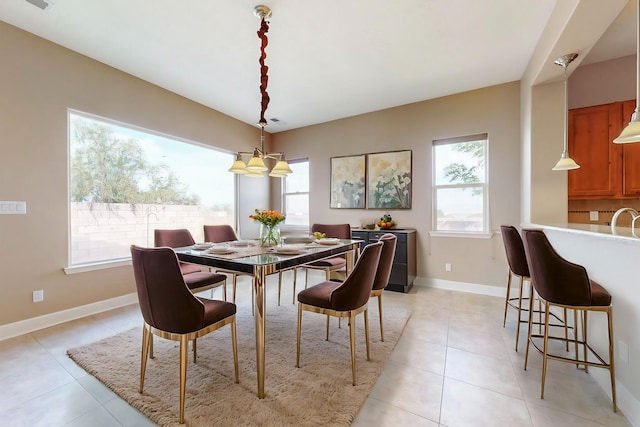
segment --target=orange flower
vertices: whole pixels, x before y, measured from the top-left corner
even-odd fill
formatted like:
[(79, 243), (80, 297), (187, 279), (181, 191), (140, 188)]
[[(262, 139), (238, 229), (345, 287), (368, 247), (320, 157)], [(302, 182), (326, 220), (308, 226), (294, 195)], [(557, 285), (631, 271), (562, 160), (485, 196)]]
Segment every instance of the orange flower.
[(273, 210), (261, 210), (255, 209), (255, 214), (248, 216), (252, 219), (258, 222), (267, 226), (273, 226), (282, 222), (287, 218), (278, 212)]

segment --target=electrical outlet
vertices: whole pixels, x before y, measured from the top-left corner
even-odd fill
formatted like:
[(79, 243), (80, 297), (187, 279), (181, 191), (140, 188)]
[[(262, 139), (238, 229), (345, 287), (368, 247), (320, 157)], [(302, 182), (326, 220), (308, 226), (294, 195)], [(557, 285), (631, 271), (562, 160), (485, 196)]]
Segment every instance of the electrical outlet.
[(445, 265), (445, 269), (447, 272), (451, 272), (452, 270), (452, 264), (450, 263), (446, 263)]
[(592, 221), (598, 221), (599, 219), (599, 212), (597, 211), (590, 211), (589, 214), (589, 220)]
[(37, 291), (33, 291), (33, 301), (34, 303), (41, 302), (44, 300), (44, 291), (42, 290), (35, 290)]

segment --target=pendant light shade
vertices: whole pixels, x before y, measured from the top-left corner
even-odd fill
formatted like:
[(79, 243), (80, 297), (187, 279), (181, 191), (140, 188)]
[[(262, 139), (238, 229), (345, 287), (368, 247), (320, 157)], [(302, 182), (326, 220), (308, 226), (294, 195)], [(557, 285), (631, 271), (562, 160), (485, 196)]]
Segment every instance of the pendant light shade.
[(236, 159), (229, 170), (229, 172), (231, 172), (239, 174), (247, 174), (248, 172), (246, 165), (242, 159), (241, 155), (237, 153), (236, 158)]
[(636, 4), (637, 21), (636, 24), (636, 75), (636, 109), (632, 115), (631, 120), (618, 137), (613, 140), (614, 143), (621, 144), (640, 142), (640, 116), (638, 108), (640, 101), (640, 0)]
[(250, 172), (262, 172), (268, 170), (263, 160), (260, 155), (260, 152), (256, 149), (254, 152), (252, 157), (247, 164), (246, 169)]
[(563, 151), (559, 160), (551, 170), (560, 171), (578, 169), (580, 166), (568, 155), (568, 87), (567, 68), (570, 63), (577, 58), (578, 54), (572, 53), (563, 56), (555, 60), (554, 63), (563, 67), (564, 69), (564, 136)]
[(570, 158), (566, 152), (563, 152), (560, 159), (552, 169), (553, 170), (557, 171), (578, 169), (580, 166), (571, 158)]
[[(265, 49), (268, 43), (267, 33), (269, 29), (268, 21), (272, 14), (269, 7), (263, 5), (259, 5), (254, 8), (254, 15), (261, 19), (260, 29), (257, 33), (258, 37), (261, 41), (260, 70), (261, 113), (258, 124), (260, 127), (260, 148), (255, 148), (253, 152), (237, 152), (235, 161), (229, 170), (231, 172), (244, 175), (250, 177), (264, 177), (263, 172), (269, 170), (265, 162), (265, 158), (277, 162), (268, 176), (281, 178), (293, 173), (285, 159), (283, 152), (270, 153), (265, 151), (264, 144), (264, 127), (268, 124), (264, 116), (270, 100), (267, 90), (267, 86), (268, 78), (267, 74), (268, 66), (266, 66), (264, 61), (266, 57)], [(252, 155), (246, 165), (242, 159), (243, 155), (247, 156)]]

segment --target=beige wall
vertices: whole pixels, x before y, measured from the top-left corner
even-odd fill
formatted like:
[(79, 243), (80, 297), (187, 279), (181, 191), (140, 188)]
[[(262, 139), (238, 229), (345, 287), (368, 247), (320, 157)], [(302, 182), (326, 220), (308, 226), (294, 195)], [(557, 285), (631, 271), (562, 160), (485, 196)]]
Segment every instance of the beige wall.
[(576, 69), (570, 76), (568, 88), (570, 109), (628, 100), (636, 98), (636, 56), (632, 55), (612, 60), (581, 66)]
[[(2, 61), (0, 79), (0, 200), (22, 200), (27, 202), (27, 215), (0, 215), (0, 268), (3, 273), (0, 282), (0, 325), (80, 306), (135, 292), (131, 267), (120, 267), (66, 276), (62, 269), (67, 266), (68, 238), (67, 166), (67, 109), (72, 108), (229, 150), (251, 149), (259, 139), (259, 133), (257, 129), (203, 106), (32, 35), (0, 22), (0, 57)], [(242, 186), (244, 199), (260, 198), (265, 192), (266, 179)], [(32, 290), (44, 289), (45, 301), (37, 304), (32, 303)], [(241, 205), (242, 214), (253, 207)]]
[[(519, 192), (520, 180), (520, 107), (519, 82), (515, 82), (403, 106), (273, 135), (274, 145), (286, 152), (288, 157), (308, 156), (310, 160), (311, 222), (343, 222), (359, 224), (361, 218), (382, 216), (385, 210), (329, 209), (330, 174), (330, 157), (385, 151), (411, 149), (413, 158), (412, 209), (390, 211), (399, 226), (417, 229), (418, 276), (422, 278), (439, 279), (504, 287), (506, 268), (502, 243), (499, 235), (489, 239), (430, 237), (432, 184), (431, 151), (433, 140), (443, 138), (488, 132), (489, 136), (489, 159), (491, 227), (495, 230), (503, 223), (520, 224)], [(445, 262), (453, 264), (453, 272), (444, 272)]]

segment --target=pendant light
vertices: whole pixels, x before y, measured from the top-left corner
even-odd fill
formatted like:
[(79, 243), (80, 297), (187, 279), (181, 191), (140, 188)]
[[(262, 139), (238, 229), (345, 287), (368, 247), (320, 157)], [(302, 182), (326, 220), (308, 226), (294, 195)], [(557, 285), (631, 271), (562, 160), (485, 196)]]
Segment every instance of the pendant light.
[[(281, 178), (286, 176), (292, 172), (286, 160), (283, 152), (275, 152), (269, 153), (265, 151), (264, 144), (264, 128), (268, 124), (264, 116), (270, 100), (267, 90), (268, 77), (267, 73), (268, 69), (264, 61), (266, 57), (265, 49), (268, 43), (267, 33), (269, 29), (268, 21), (272, 15), (270, 8), (263, 5), (259, 5), (254, 8), (254, 15), (261, 20), (260, 30), (256, 33), (261, 41), (260, 70), (261, 111), (258, 125), (260, 126), (260, 148), (254, 148), (253, 152), (236, 152), (236, 159), (229, 170), (229, 172), (257, 178), (264, 177), (264, 171), (270, 170), (265, 163), (266, 158), (277, 162), (268, 176)], [(243, 155), (251, 157), (246, 165), (242, 158)]]
[(636, 84), (636, 107), (629, 123), (623, 130), (619, 136), (613, 140), (614, 143), (621, 144), (640, 142), (640, 115), (639, 111), (640, 95), (640, 0), (636, 5), (637, 20), (636, 25), (636, 45), (637, 49), (636, 54), (636, 71), (637, 75)]
[(555, 60), (554, 63), (563, 67), (564, 71), (564, 140), (563, 151), (559, 160), (551, 170), (558, 171), (578, 169), (580, 166), (568, 155), (568, 87), (567, 68), (570, 63), (579, 56), (575, 53), (571, 53), (563, 56)]

